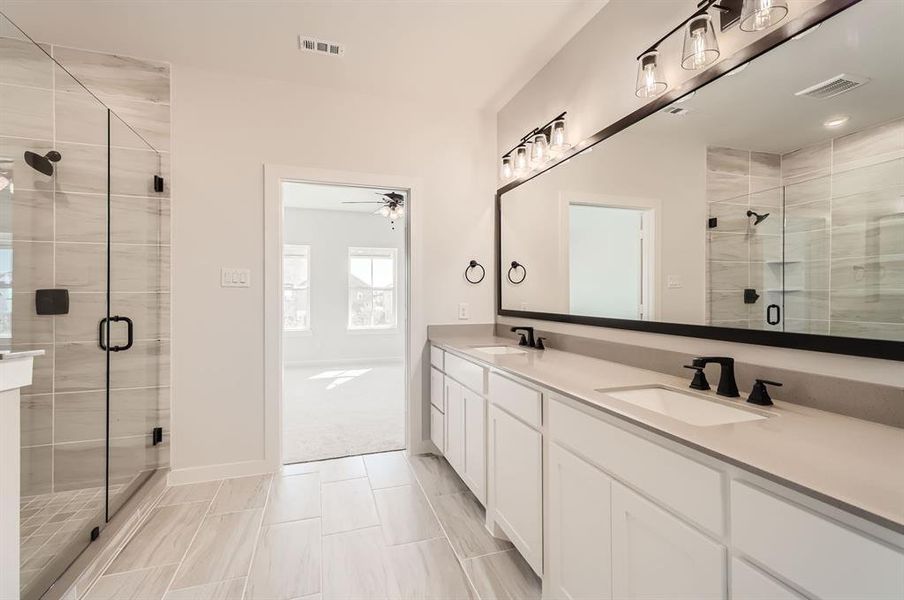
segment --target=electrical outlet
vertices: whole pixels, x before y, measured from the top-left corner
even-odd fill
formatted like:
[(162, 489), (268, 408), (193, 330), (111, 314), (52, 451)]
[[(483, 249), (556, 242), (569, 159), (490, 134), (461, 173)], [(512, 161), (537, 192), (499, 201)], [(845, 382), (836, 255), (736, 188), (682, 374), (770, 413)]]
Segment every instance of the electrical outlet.
[(683, 286), (680, 276), (676, 275), (667, 275), (667, 288), (674, 289), (682, 288)]
[(250, 269), (232, 268), (221, 268), (221, 287), (241, 287), (246, 288), (250, 287)]
[(459, 320), (469, 320), (469, 303), (459, 303), (458, 312), (458, 316)]

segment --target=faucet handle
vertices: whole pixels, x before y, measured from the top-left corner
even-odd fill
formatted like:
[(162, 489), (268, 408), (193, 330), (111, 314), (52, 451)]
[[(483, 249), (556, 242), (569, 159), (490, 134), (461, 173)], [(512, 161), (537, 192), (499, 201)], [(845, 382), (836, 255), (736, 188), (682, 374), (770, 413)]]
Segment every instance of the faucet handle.
[(535, 348), (541, 350), (547, 349), (544, 343), (545, 337), (538, 337), (536, 340), (535, 344)]
[(691, 369), (696, 371), (689, 387), (693, 389), (702, 390), (707, 390), (711, 389), (705, 375), (704, 367), (700, 365), (684, 365), (684, 368)]
[(520, 337), (519, 346), (528, 346), (528, 344), (526, 334), (520, 333), (519, 335)]
[(767, 385), (772, 385), (780, 388), (783, 384), (779, 382), (761, 379), (756, 379), (753, 387), (748, 397), (747, 402), (762, 406), (770, 406), (774, 404), (768, 392)]

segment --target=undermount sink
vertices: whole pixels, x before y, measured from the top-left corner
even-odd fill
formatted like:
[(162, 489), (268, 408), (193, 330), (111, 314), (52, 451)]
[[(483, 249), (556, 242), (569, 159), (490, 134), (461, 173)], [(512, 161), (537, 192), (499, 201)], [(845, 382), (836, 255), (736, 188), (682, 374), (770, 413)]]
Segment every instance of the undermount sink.
[(487, 346), (473, 347), (474, 350), (488, 354), (495, 355), (505, 355), (526, 354), (526, 351), (516, 347), (500, 345), (501, 346)]
[(689, 424), (702, 427), (761, 420), (769, 417), (764, 414), (748, 409), (732, 406), (691, 394), (659, 386), (611, 391), (603, 389), (597, 390), (611, 397)]

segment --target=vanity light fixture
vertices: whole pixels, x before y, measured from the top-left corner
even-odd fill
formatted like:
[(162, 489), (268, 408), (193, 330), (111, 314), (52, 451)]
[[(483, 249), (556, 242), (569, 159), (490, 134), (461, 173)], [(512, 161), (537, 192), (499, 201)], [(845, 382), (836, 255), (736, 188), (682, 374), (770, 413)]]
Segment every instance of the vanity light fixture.
[(539, 169), (549, 161), (571, 147), (567, 142), (565, 119), (567, 113), (563, 112), (543, 125), (532, 130), (520, 139), (517, 145), (502, 156), (500, 168), (500, 178), (504, 181), (522, 177), (535, 169)]
[(702, 14), (691, 19), (686, 25), (681, 66), (686, 70), (697, 70), (705, 67), (717, 60), (720, 54), (719, 48), (711, 18), (709, 14)]
[(848, 115), (841, 115), (827, 120), (823, 123), (825, 128), (834, 129), (838, 128), (842, 126), (848, 122), (850, 118)]
[(774, 25), (784, 19), (788, 13), (788, 4), (786, 0), (743, 0), (740, 18), (740, 28), (742, 31), (749, 32), (761, 31)]
[(738, 21), (742, 31), (760, 31), (779, 23), (788, 13), (788, 0), (699, 0), (696, 11), (663, 36), (637, 57), (638, 65), (635, 93), (639, 98), (655, 98), (669, 89), (668, 83), (663, 76), (658, 49), (661, 44), (678, 31), (685, 29), (681, 65), (685, 70), (700, 70), (712, 64), (721, 56), (712, 18), (708, 11), (712, 8), (721, 12), (721, 30), (725, 31)]

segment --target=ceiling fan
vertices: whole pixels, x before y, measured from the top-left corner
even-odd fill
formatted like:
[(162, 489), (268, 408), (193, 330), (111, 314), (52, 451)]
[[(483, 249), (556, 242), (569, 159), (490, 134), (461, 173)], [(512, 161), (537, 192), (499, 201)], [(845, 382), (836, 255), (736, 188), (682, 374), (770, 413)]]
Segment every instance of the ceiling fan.
[(382, 199), (371, 201), (343, 201), (342, 204), (380, 204), (381, 206), (371, 214), (377, 214), (389, 218), (392, 223), (404, 214), (404, 208), (405, 196), (398, 192), (375, 192)]

